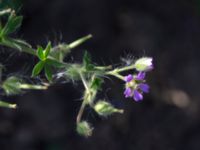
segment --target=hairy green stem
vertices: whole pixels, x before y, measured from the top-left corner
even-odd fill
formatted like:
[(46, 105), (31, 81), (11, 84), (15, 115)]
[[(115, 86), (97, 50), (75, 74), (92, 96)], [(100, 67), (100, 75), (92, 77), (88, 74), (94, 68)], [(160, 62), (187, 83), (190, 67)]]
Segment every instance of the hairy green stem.
[(124, 80), (124, 77), (118, 73), (116, 72), (109, 72), (106, 74), (114, 76), (122, 80)]
[(95, 66), (95, 69), (102, 70), (108, 70), (112, 69), (112, 65), (108, 65), (110, 66)]
[(17, 108), (17, 105), (15, 104), (11, 104), (0, 100), (0, 106), (2, 107), (13, 108), (13, 109)]
[(86, 104), (86, 101), (84, 99), (81, 105), (80, 109), (77, 116), (76, 121), (77, 125), (81, 120), (81, 118), (83, 114)]
[(92, 38), (92, 35), (90, 34), (88, 35), (83, 37), (73, 42), (68, 45), (69, 48), (72, 49), (78, 46), (88, 40)]
[(106, 72), (105, 74), (114, 76), (122, 80), (124, 80), (124, 77), (121, 75), (119, 73), (130, 70), (134, 69), (136, 67), (133, 65), (129, 65), (131, 66), (126, 66), (121, 68), (117, 68), (113, 70)]
[(47, 89), (47, 86), (38, 85), (24, 84), (20, 84), (20, 88), (23, 89), (32, 89), (39, 90), (43, 90)]
[(8, 47), (13, 48), (26, 53), (29, 54), (36, 56), (37, 56), (36, 52), (37, 51), (29, 47), (22, 45), (21, 44), (19, 49), (18, 47), (13, 44), (15, 43), (11, 41), (13, 40), (9, 38), (9, 40), (6, 40), (2, 39), (0, 43), (2, 45)]
[(88, 84), (86, 80), (81, 72), (79, 72), (81, 79), (86, 90), (89, 91), (89, 89)]
[[(78, 124), (81, 120), (81, 118), (83, 114), (85, 107), (87, 103), (87, 98), (84, 98), (79, 111), (77, 117), (76, 121)], [(79, 73), (84, 86), (86, 90), (87, 93), (89, 90), (87, 82), (81, 72)]]

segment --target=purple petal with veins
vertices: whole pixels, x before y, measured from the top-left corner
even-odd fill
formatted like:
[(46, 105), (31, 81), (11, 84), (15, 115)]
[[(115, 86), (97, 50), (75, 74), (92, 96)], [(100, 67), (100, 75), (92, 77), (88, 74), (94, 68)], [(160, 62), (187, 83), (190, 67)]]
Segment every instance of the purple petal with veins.
[(136, 80), (144, 80), (146, 73), (144, 72), (139, 72), (136, 77)]
[(126, 76), (125, 75), (124, 79), (126, 82), (130, 82), (133, 78), (134, 77), (130, 74)]
[(138, 86), (143, 92), (148, 93), (149, 92), (149, 88), (150, 88), (148, 84), (141, 83), (141, 84), (138, 85)]
[(139, 92), (136, 90), (134, 90), (133, 93), (134, 94), (133, 97), (136, 102), (137, 102), (143, 99), (143, 95)]
[(132, 92), (131, 88), (126, 88), (124, 92), (125, 97), (128, 98), (126, 97), (131, 97)]

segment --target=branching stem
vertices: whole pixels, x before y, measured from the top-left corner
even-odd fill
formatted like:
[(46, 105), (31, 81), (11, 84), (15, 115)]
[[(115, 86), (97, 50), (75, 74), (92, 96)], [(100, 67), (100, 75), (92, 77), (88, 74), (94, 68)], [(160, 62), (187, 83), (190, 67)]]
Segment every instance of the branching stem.
[(105, 74), (114, 76), (122, 80), (124, 80), (124, 77), (121, 75), (119, 73), (130, 70), (134, 69), (136, 67), (133, 65), (129, 65), (131, 66), (126, 66), (121, 68), (117, 68), (113, 70), (106, 72)]
[[(87, 103), (87, 97), (84, 97), (84, 98), (79, 111), (77, 117), (76, 121), (78, 124), (81, 120), (81, 118), (83, 114), (85, 107)], [(81, 72), (79, 73), (84, 86), (86, 90), (87, 93), (89, 90), (88, 84), (82, 73)]]

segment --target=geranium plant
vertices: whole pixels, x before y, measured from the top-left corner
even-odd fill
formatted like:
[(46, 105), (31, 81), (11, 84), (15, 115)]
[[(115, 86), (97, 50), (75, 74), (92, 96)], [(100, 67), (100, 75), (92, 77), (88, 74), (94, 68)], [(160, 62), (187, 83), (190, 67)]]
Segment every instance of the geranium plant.
[[(89, 107), (95, 111), (99, 115), (103, 117), (109, 116), (114, 113), (123, 113), (123, 109), (119, 108), (115, 108), (112, 104), (103, 99), (98, 99), (97, 94), (99, 91), (104, 92), (101, 89), (102, 84), (107, 81), (105, 77), (115, 77), (124, 82), (124, 87), (121, 88), (124, 89), (124, 94), (125, 98), (130, 98), (137, 102), (143, 100), (143, 94), (149, 92), (149, 85), (146, 83), (145, 78), (146, 74), (153, 69), (152, 57), (143, 57), (136, 60), (128, 65), (124, 65), (120, 66), (114, 68), (112, 65), (102, 66), (97, 65), (93, 63), (90, 55), (86, 50), (82, 60), (80, 63), (74, 63), (66, 62), (65, 59), (72, 50), (92, 37), (92, 35), (88, 35), (76, 40), (73, 42), (68, 44), (66, 43), (60, 43), (57, 45), (52, 45), (50, 41), (48, 42), (46, 46), (41, 46), (33, 47), (28, 43), (24, 40), (12, 37), (12, 33), (13, 33), (21, 26), (23, 18), (22, 16), (17, 15), (15, 11), (9, 8), (7, 9), (2, 9), (0, 12), (0, 46), (7, 47), (16, 50), (20, 53), (25, 53), (33, 57), (37, 57), (38, 61), (32, 70), (32, 74), (27, 76), (30, 80), (36, 77), (43, 78), (45, 77), (45, 79), (41, 80), (41, 83), (35, 85), (30, 83), (27, 83), (24, 79), (17, 76), (10, 76), (6, 78), (2, 78), (3, 70), (4, 66), (1, 63), (0, 70), (0, 88), (3, 89), (3, 93), (8, 96), (11, 95), (21, 94), (29, 89), (42, 90), (47, 90), (49, 86), (50, 86), (56, 83), (58, 78), (62, 77), (65, 80), (69, 80), (73, 82), (82, 82), (84, 90), (82, 98), (82, 104), (78, 112), (76, 120), (76, 129), (79, 134), (87, 137), (91, 135), (93, 128), (89, 122), (83, 118), (83, 114), (86, 107)], [(15, 104), (11, 104), (4, 101), (0, 101), (0, 107), (16, 108), (18, 106)], [(122, 75), (128, 71), (133, 73), (125, 75)]]

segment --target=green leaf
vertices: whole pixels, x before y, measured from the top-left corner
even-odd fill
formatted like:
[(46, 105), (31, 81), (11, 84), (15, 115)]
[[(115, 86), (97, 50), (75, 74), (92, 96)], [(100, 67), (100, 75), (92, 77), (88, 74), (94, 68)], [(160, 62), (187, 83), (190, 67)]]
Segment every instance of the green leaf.
[(83, 63), (84, 67), (87, 71), (90, 71), (94, 69), (94, 66), (91, 62), (91, 57), (87, 51), (85, 51), (83, 59)]
[(37, 51), (38, 58), (43, 61), (43, 59), (44, 61), (46, 57), (45, 56), (43, 52), (43, 48), (40, 46), (38, 46)]
[(50, 81), (51, 83), (52, 79), (52, 69), (51, 68), (47, 63), (44, 67), (45, 71), (45, 75), (49, 82)]
[(22, 16), (17, 16), (13, 13), (10, 14), (12, 15), (10, 15), (8, 20), (1, 33), (2, 36), (7, 35), (16, 31), (16, 29), (20, 27), (22, 22), (23, 18)]
[(15, 109), (17, 107), (16, 104), (11, 104), (7, 102), (3, 101), (0, 100), (0, 107), (12, 108)]
[(66, 66), (66, 64), (60, 62), (55, 59), (51, 58), (47, 58), (45, 62), (51, 66), (53, 66), (57, 68), (61, 68)]
[(92, 82), (90, 87), (95, 90), (99, 90), (100, 89), (103, 82), (104, 81), (100, 78), (94, 78), (92, 81)]
[(45, 62), (41, 61), (37, 63), (34, 67), (32, 73), (32, 77), (34, 77), (38, 75), (42, 70), (44, 66)]
[(48, 42), (48, 44), (45, 49), (44, 54), (44, 56), (46, 59), (49, 54), (51, 49), (51, 42)]

